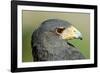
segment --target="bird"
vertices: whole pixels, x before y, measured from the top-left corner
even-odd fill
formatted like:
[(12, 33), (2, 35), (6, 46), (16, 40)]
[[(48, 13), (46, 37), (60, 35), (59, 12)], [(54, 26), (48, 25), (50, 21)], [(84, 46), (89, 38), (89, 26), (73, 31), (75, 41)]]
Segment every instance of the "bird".
[(38, 28), (34, 31), (33, 31), (32, 35), (31, 40), (32, 53), (33, 61), (52, 61), (67, 60), (78, 60), (85, 59), (85, 57), (79, 50), (79, 49), (72, 44), (67, 41), (69, 40), (78, 39), (82, 40), (82, 33), (72, 25), (72, 24), (65, 20), (59, 19), (48, 19), (44, 21), (43, 21)]

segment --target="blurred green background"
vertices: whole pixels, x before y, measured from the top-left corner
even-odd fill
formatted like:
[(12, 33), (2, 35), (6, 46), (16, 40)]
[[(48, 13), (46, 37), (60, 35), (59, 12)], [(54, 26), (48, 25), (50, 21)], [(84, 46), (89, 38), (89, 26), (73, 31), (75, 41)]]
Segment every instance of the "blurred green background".
[(69, 22), (75, 26), (82, 34), (83, 36), (83, 40), (79, 40), (75, 39), (76, 40), (72, 40), (68, 41), (71, 42), (74, 46), (78, 47), (81, 52), (82, 53), (83, 53), (86, 58), (89, 59), (90, 57), (90, 14), (86, 13), (74, 13), (68, 12), (70, 13), (64, 12), (54, 12), (38, 11), (31, 11), (23, 10), (22, 13), (22, 62), (31, 62), (32, 60), (31, 44), (31, 39), (32, 33), (35, 29), (39, 27), (42, 22), (48, 19), (60, 19), (65, 20)]

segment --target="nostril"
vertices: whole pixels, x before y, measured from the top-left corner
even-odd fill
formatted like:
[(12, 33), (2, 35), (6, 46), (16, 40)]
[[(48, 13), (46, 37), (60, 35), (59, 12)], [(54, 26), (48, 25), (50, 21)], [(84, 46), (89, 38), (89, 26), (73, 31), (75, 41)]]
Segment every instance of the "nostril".
[(77, 32), (75, 30), (72, 32)]

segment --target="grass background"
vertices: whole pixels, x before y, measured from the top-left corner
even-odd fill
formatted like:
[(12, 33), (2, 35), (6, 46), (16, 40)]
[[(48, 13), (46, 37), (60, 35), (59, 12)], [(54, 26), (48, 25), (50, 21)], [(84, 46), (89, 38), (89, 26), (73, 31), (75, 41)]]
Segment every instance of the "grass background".
[(90, 58), (90, 14), (86, 13), (73, 13), (69, 12), (71, 13), (63, 12), (51, 12), (35, 11), (29, 11), (23, 10), (22, 13), (22, 62), (31, 62), (32, 60), (31, 44), (31, 38), (33, 31), (39, 27), (42, 22), (48, 19), (60, 19), (65, 20), (69, 22), (75, 26), (82, 34), (83, 36), (83, 40), (77, 40), (77, 39), (69, 41), (70, 42), (77, 47), (78, 47), (81, 52), (81, 54), (82, 52), (84, 56), (88, 59)]

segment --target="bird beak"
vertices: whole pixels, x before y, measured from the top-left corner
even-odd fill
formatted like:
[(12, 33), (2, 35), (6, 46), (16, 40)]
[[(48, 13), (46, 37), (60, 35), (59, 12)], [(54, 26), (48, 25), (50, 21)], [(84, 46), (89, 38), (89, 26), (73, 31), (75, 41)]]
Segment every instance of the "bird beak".
[(63, 40), (64, 39), (69, 40), (74, 39), (78, 39), (82, 40), (82, 33), (81, 35), (80, 31), (78, 31), (75, 27), (71, 26), (67, 28), (60, 34)]

